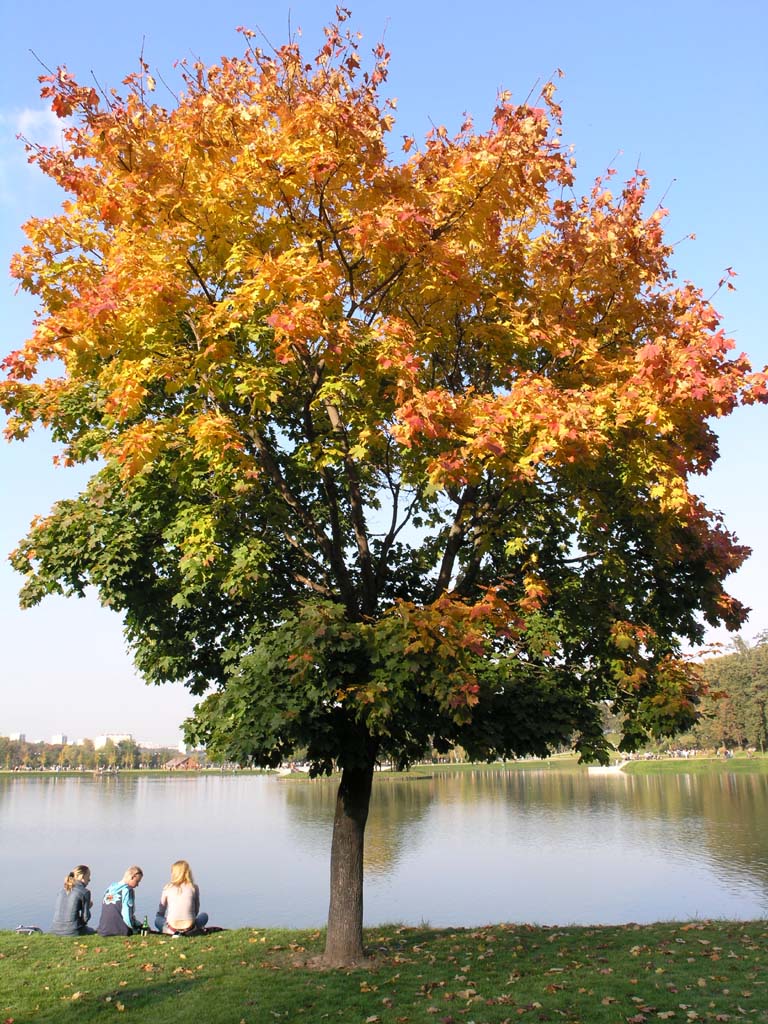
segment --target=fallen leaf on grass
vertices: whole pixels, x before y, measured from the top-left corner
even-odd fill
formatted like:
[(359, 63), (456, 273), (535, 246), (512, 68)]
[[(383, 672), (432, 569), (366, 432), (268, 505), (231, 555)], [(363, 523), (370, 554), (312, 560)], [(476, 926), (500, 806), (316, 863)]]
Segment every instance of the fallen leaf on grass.
[(82, 998), (83, 993), (79, 991), (72, 993), (71, 999), (72, 1001), (76, 1001)]

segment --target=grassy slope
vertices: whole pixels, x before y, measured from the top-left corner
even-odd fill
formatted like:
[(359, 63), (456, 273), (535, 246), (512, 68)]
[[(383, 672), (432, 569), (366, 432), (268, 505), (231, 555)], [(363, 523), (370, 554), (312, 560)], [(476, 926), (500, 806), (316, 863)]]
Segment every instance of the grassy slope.
[(571, 1024), (642, 1024), (646, 1021), (701, 1022), (739, 1021), (768, 1022), (768, 922), (695, 922), (687, 924), (593, 928), (535, 928), (523, 925), (505, 925), (469, 930), (438, 930), (386, 927), (366, 933), (372, 961), (356, 970), (323, 972), (307, 965), (322, 950), (322, 933), (237, 930), (191, 940), (156, 937), (105, 940), (95, 936), (80, 940), (0, 933), (0, 1022), (82, 1024), (105, 1021), (224, 1024), (319, 1024), (322, 1020), (369, 1024), (499, 1024), (516, 1021), (565, 1021)]
[(768, 773), (768, 756), (758, 754), (752, 757), (738, 756), (728, 759), (713, 757), (701, 757), (686, 759), (666, 759), (628, 762), (621, 770), (634, 774), (657, 774), (661, 773), (674, 774), (737, 774)]

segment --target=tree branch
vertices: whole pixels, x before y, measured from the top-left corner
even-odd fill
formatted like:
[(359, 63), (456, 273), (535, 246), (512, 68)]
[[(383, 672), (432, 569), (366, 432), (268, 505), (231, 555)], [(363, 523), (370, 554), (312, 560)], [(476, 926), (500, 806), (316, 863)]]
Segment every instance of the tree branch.
[(191, 259), (187, 258), (185, 262), (200, 286), (207, 300), (210, 304), (214, 304), (215, 298), (210, 292), (205, 282), (197, 269)]
[(255, 447), (261, 464), (273, 482), (282, 499), (296, 515), (303, 526), (314, 539), (331, 567), (338, 583), (342, 598), (351, 616), (357, 614), (357, 603), (353, 585), (343, 558), (342, 552), (335, 544), (331, 542), (298, 497), (292, 490), (285, 479), (279, 466), (264, 437), (256, 430), (250, 429), (248, 435)]
[(335, 596), (332, 590), (298, 573), (294, 573), (293, 578), (299, 583), (329, 599), (333, 599)]
[(348, 492), (353, 529), (355, 534), (362, 577), (363, 593), (363, 612), (367, 615), (375, 614), (377, 602), (376, 579), (368, 537), (367, 525), (365, 519), (364, 505), (356, 466), (348, 451), (348, 438), (337, 407), (331, 403), (326, 403), (325, 407), (333, 432), (341, 441), (345, 452), (344, 459), (345, 474), (348, 482)]
[(478, 485), (468, 485), (459, 499), (454, 520), (450, 528), (447, 541), (434, 592), (433, 599), (437, 598), (447, 590), (453, 573), (456, 557), (466, 537), (466, 531), (464, 521), (464, 513), (467, 505), (473, 503), (477, 496), (479, 489)]

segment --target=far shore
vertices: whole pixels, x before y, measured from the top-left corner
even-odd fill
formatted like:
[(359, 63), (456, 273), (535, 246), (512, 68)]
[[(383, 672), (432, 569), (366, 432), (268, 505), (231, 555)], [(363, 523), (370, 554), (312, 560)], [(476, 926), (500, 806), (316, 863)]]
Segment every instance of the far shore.
[[(630, 775), (667, 774), (743, 774), (768, 772), (768, 754), (740, 752), (728, 757), (708, 752), (689, 757), (673, 756), (665, 754), (635, 754), (632, 760), (612, 759), (610, 773), (615, 774), (617, 770)], [(415, 779), (452, 772), (499, 772), (553, 771), (586, 772), (590, 766), (571, 754), (557, 754), (545, 759), (531, 758), (490, 762), (456, 762), (422, 763), (414, 765), (405, 771), (397, 771), (383, 765), (375, 774), (375, 779)], [(146, 768), (92, 769), (48, 768), (20, 769), (0, 768), (0, 776), (19, 777), (66, 777), (167, 776), (190, 777), (208, 774), (231, 775), (270, 775), (290, 781), (310, 780), (306, 768), (275, 770), (226, 766), (209, 766), (190, 769)]]

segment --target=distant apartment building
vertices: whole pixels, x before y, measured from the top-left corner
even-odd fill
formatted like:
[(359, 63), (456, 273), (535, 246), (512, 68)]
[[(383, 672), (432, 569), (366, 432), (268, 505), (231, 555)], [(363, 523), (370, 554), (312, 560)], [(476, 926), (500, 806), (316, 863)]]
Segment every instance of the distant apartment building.
[(20, 742), (26, 742), (26, 733), (17, 732), (15, 733), (10, 733), (7, 738), (11, 741)]
[(66, 745), (68, 741), (68, 738), (66, 734), (53, 734), (50, 739), (50, 745)]
[(94, 748), (97, 750), (103, 749), (109, 741), (116, 745), (125, 741), (132, 741), (133, 737), (132, 734), (105, 734), (94, 737)]

